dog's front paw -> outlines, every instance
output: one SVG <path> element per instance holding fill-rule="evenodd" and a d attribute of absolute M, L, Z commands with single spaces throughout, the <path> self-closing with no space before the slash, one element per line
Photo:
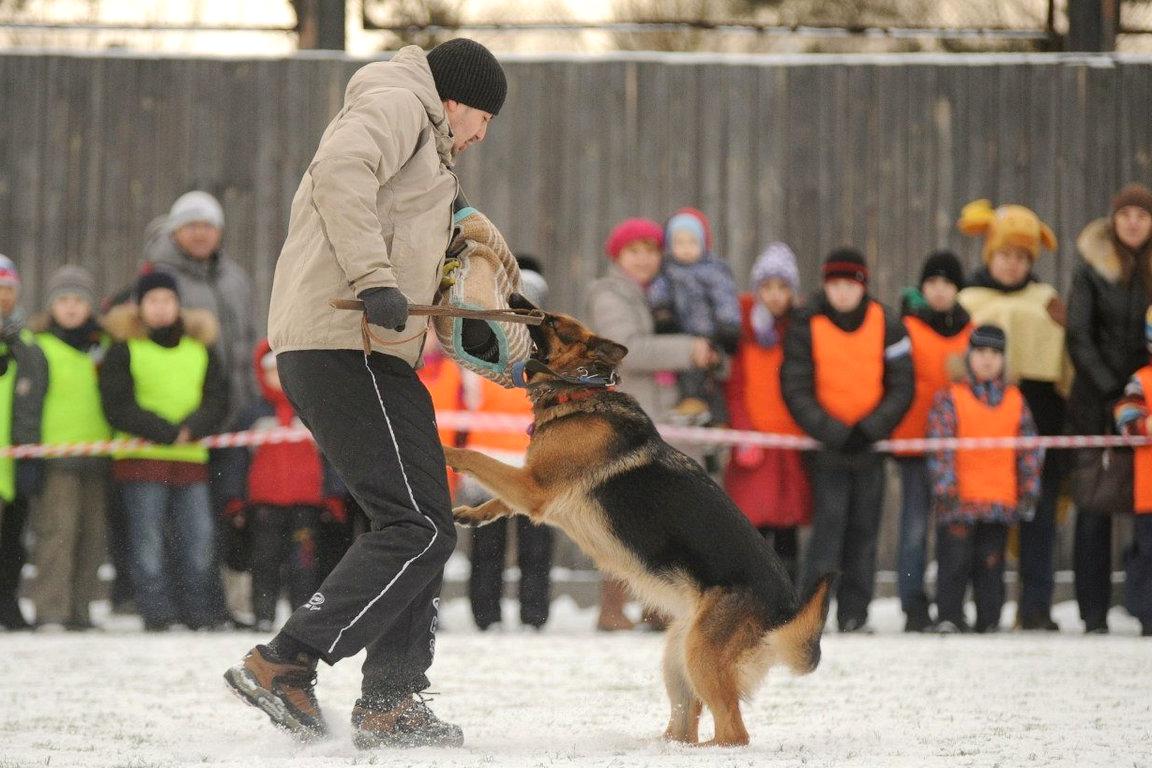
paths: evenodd
<path fill-rule="evenodd" d="M 442 446 L 445 458 L 446 466 L 454 470 L 461 471 L 465 469 L 466 458 L 468 450 L 450 446 Z"/>
<path fill-rule="evenodd" d="M 478 512 L 476 507 L 462 505 L 453 508 L 452 513 L 456 523 L 468 527 L 477 527 L 484 522 Z"/>

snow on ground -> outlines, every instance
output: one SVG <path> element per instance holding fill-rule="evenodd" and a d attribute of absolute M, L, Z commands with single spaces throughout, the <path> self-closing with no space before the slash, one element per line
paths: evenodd
<path fill-rule="evenodd" d="M 1136 623 L 1116 610 L 1111 637 L 1079 636 L 1074 604 L 1062 604 L 1056 614 L 1067 630 L 1059 635 L 907 636 L 899 633 L 899 611 L 895 601 L 878 601 L 873 611 L 874 636 L 825 636 L 823 662 L 815 674 L 799 679 L 775 670 L 744 713 L 753 741 L 747 749 L 700 750 L 659 741 L 668 712 L 659 671 L 662 637 L 654 634 L 601 635 L 590 630 L 595 615 L 562 598 L 545 633 L 474 631 L 464 601 L 447 602 L 432 676 L 437 713 L 462 725 L 468 743 L 465 749 L 361 752 L 351 745 L 348 717 L 359 686 L 357 659 L 320 670 L 319 696 L 335 733 L 327 742 L 299 747 L 226 692 L 220 674 L 260 638 L 247 633 L 142 635 L 133 619 L 114 618 L 106 632 L 86 635 L 0 634 L 0 768 L 28 767 L 141 768 L 196 765 L 263 768 L 374 765 L 457 767 L 468 766 L 917 766 L 1152 766 L 1152 641 L 1136 637 Z"/>

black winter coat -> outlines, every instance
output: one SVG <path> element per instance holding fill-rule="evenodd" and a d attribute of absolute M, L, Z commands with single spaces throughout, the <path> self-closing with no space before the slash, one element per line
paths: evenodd
<path fill-rule="evenodd" d="M 784 360 L 781 370 L 781 387 L 786 406 L 797 423 L 807 434 L 833 450 L 841 450 L 854 425 L 844 424 L 826 411 L 816 398 L 814 365 L 812 355 L 811 319 L 818 314 L 826 314 L 841 330 L 850 331 L 860 327 L 868 304 L 873 300 L 867 295 L 857 311 L 842 316 L 828 307 L 821 294 L 812 301 L 810 309 L 800 311 L 795 322 L 791 324 L 784 340 Z M 904 326 L 897 314 L 884 307 L 885 331 L 884 346 L 885 362 L 883 378 L 884 394 L 876 408 L 856 425 L 872 442 L 887 438 L 903 417 L 912 403 L 915 388 L 914 369 L 910 352 L 911 346 Z"/>
<path fill-rule="evenodd" d="M 1077 434 L 1102 434 L 1109 431 L 1111 404 L 1119 398 L 1129 377 L 1147 361 L 1148 354 L 1144 336 L 1144 320 L 1149 300 L 1138 269 L 1131 270 L 1131 277 L 1124 280 L 1120 258 L 1111 240 L 1111 227 L 1109 219 L 1100 219 L 1087 226 L 1078 239 L 1077 244 L 1085 263 L 1079 266 L 1074 276 L 1068 303 L 1066 343 L 1076 373 L 1068 405 L 1070 427 Z"/>

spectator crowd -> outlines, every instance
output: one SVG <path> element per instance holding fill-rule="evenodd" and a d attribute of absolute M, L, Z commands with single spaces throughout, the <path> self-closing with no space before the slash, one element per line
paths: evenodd
<path fill-rule="evenodd" d="M 839 248 L 822 259 L 820 286 L 805 295 L 795 253 L 783 242 L 769 243 L 753 262 L 745 294 L 717 249 L 711 221 L 697 208 L 680 208 L 663 223 L 637 218 L 618 223 L 606 237 L 607 271 L 587 288 L 581 316 L 596 332 L 628 346 L 618 387 L 635 397 L 656 422 L 813 437 L 821 446 L 811 451 L 743 445 L 727 450 L 686 448 L 718 481 L 782 560 L 801 592 L 830 570 L 838 573 L 835 624 L 841 632 L 868 632 L 889 455 L 871 448 L 886 438 L 1021 437 L 1036 435 L 1149 435 L 1152 418 L 1152 190 L 1132 183 L 1116 194 L 1108 215 L 1087 225 L 1075 244 L 1082 258 L 1066 300 L 1033 269 L 1057 244 L 1051 229 L 1026 206 L 975 201 L 959 212 L 958 229 L 980 241 L 981 268 L 967 276 L 956 253 L 934 251 L 895 309 L 871 294 L 868 262 L 855 248 Z M 110 562 L 116 578 L 108 588 L 114 610 L 139 614 L 145 630 L 238 628 L 273 632 L 280 600 L 305 604 L 361 525 L 355 502 L 312 443 L 269 443 L 250 448 L 206 449 L 198 441 L 211 434 L 301 425 L 278 380 L 276 357 L 257 329 L 255 291 L 247 273 L 223 253 L 224 213 L 215 197 L 189 191 L 150 226 L 140 271 L 133 284 L 101 303 L 92 273 L 70 264 L 49 276 L 43 313 L 27 317 L 21 308 L 18 266 L 0 256 L 0 446 L 91 443 L 138 436 L 151 444 L 109 455 L 0 460 L 0 628 L 85 631 L 95 628 L 90 606 L 107 591 L 99 576 Z M 896 582 L 908 632 L 987 633 L 1001 629 L 1007 560 L 1016 558 L 1020 584 L 1015 626 L 1022 630 L 1053 631 L 1054 557 L 1060 494 L 1073 492 L 1075 592 L 1085 632 L 1108 633 L 1115 513 L 1133 511 L 1132 540 L 1125 545 L 1124 606 L 1152 636 L 1152 451 L 1152 446 L 1133 449 L 1004 449 L 901 451 L 892 455 L 901 485 Z M 553 533 L 519 518 L 474 530 L 469 595 L 476 624 L 482 630 L 499 624 L 509 535 L 516 539 L 521 624 L 538 629 L 549 620 Z M 438 410 L 528 414 L 528 397 L 462 369 L 440 349 L 430 334 L 419 374 Z M 476 448 L 513 463 L 522 460 L 528 435 L 441 429 L 442 443 Z M 598 628 L 608 631 L 632 629 L 624 585 L 605 579 Z M 548 308 L 548 287 L 540 261 L 519 254 L 524 296 Z M 456 501 L 479 505 L 486 491 L 465 478 L 449 478 Z M 25 562 L 34 565 L 30 618 L 18 601 Z M 662 617 L 645 613 L 641 622 L 659 630 Z M 935 552 L 935 594 L 926 581 Z"/>

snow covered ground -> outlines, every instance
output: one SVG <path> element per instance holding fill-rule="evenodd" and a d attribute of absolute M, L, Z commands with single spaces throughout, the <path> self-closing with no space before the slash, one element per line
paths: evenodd
<path fill-rule="evenodd" d="M 85 636 L 0 634 L 0 768 L 19 766 L 138 768 L 185 765 L 304 768 L 353 765 L 457 766 L 927 766 L 1152 766 L 1152 641 L 1139 638 L 1133 620 L 1114 610 L 1110 637 L 1080 637 L 1073 604 L 1062 604 L 1055 614 L 1068 630 L 1057 636 L 1010 634 L 986 637 L 904 636 L 895 601 L 877 601 L 873 611 L 874 636 L 826 636 L 823 661 L 815 675 L 797 679 L 774 671 L 744 713 L 753 742 L 747 749 L 703 750 L 661 743 L 667 707 L 659 672 L 662 637 L 654 634 L 600 635 L 590 630 L 595 615 L 562 598 L 545 633 L 476 633 L 462 600 L 445 604 L 433 678 L 438 714 L 463 726 L 468 745 L 463 749 L 360 753 L 350 744 L 348 717 L 359 686 L 356 659 L 320 671 L 319 696 L 336 733 L 326 742 L 301 748 L 270 727 L 263 715 L 240 704 L 226 692 L 220 674 L 260 638 L 249 633 L 141 635 L 132 619 L 115 619 L 107 632 Z"/>

